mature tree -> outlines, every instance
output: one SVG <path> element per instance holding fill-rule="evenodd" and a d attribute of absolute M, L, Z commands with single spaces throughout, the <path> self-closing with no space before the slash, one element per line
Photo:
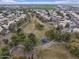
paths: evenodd
<path fill-rule="evenodd" d="M 10 56 L 9 51 L 9 50 L 8 46 L 2 46 L 4 47 L 0 47 L 0 56 L 3 56 L 1 57 L 0 58 L 1 59 L 8 59 L 8 56 Z"/>
<path fill-rule="evenodd" d="M 70 19 L 71 19 L 71 15 L 70 14 L 66 14 L 66 16 Z"/>
<path fill-rule="evenodd" d="M 9 43 L 10 47 L 12 48 L 12 47 L 17 45 L 18 44 L 17 35 L 13 35 L 11 38 L 11 41 Z"/>
<path fill-rule="evenodd" d="M 60 11 L 58 11 L 56 12 L 56 13 L 63 18 L 64 18 L 63 12 L 62 14 Z"/>
<path fill-rule="evenodd" d="M 8 44 L 9 40 L 7 39 L 3 39 L 3 42 L 6 44 Z"/>
<path fill-rule="evenodd" d="M 37 45 L 37 39 L 36 36 L 33 33 L 31 33 L 28 35 L 28 39 L 25 41 L 25 51 L 27 51 L 27 53 L 30 53 L 30 56 L 28 56 L 29 59 L 33 59 L 33 54 L 35 54 L 33 53 L 35 48 L 34 47 Z M 31 57 L 30 57 L 31 56 Z"/>
<path fill-rule="evenodd" d="M 71 33 L 66 32 L 62 34 L 63 40 L 63 41 L 67 42 L 70 41 L 71 37 Z"/>
<path fill-rule="evenodd" d="M 17 29 L 17 33 L 19 33 L 23 31 L 21 30 L 23 29 L 19 28 Z"/>
<path fill-rule="evenodd" d="M 51 29 L 53 30 L 50 30 L 46 32 L 46 36 L 51 40 L 61 41 L 62 39 L 62 34 L 55 29 Z"/>
<path fill-rule="evenodd" d="M 17 28 L 16 24 L 10 24 L 9 29 L 11 32 L 15 32 L 17 29 Z"/>
<path fill-rule="evenodd" d="M 54 29 L 50 30 L 46 32 L 46 36 L 51 40 L 59 41 L 63 41 L 68 42 L 71 38 L 71 33 L 66 32 L 64 33 L 61 32 L 57 29 Z"/>
<path fill-rule="evenodd" d="M 33 48 L 38 44 L 36 43 L 38 42 L 36 36 L 32 33 L 31 32 L 28 36 L 28 38 L 25 43 L 26 50 L 30 51 L 34 49 Z"/>
<path fill-rule="evenodd" d="M 79 56 L 79 39 L 74 39 L 76 38 L 72 39 L 71 38 L 71 42 L 70 40 L 68 45 L 70 52 L 76 55 L 77 56 Z"/>
<path fill-rule="evenodd" d="M 28 52 L 33 50 L 33 46 L 32 41 L 28 39 L 28 40 L 25 41 L 25 51 L 27 51 Z"/>
<path fill-rule="evenodd" d="M 57 31 L 61 32 L 62 29 L 63 31 L 63 26 L 62 25 L 58 25 L 56 29 Z"/>
<path fill-rule="evenodd" d="M 18 33 L 16 33 L 17 37 L 19 38 L 19 42 L 23 42 L 26 38 L 26 35 L 22 32 Z"/>
<path fill-rule="evenodd" d="M 65 27 L 65 28 L 69 28 L 70 26 L 70 24 L 68 22 Z"/>
<path fill-rule="evenodd" d="M 19 43 L 23 43 L 25 41 L 26 37 L 27 36 L 23 33 L 21 32 L 17 33 L 19 32 L 15 33 L 11 38 L 10 46 L 11 44 L 11 46 L 15 46 L 19 44 Z"/>

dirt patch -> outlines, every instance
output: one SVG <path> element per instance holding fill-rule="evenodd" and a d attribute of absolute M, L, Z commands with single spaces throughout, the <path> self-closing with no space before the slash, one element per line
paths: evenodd
<path fill-rule="evenodd" d="M 75 56 L 71 55 L 69 51 L 63 46 L 65 45 L 53 45 L 53 46 L 46 49 L 44 49 L 40 48 L 38 51 L 37 55 L 37 59 L 77 59 Z"/>

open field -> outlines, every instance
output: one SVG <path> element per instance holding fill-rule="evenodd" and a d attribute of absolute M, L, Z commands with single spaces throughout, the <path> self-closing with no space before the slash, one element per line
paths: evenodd
<path fill-rule="evenodd" d="M 39 51 L 37 54 L 37 59 L 77 59 L 75 56 L 71 55 L 69 51 L 66 49 L 64 45 L 52 45 L 54 46 L 44 49 L 41 48 L 37 51 Z"/>
<path fill-rule="evenodd" d="M 41 48 L 38 48 L 36 53 L 37 55 L 37 59 L 79 59 L 74 56 L 70 54 L 72 53 L 69 52 L 69 50 L 67 50 L 67 48 L 62 44 L 58 45 L 54 45 L 50 47 L 45 49 Z M 30 33 L 34 33 L 38 39 L 39 38 L 40 38 L 45 35 L 45 32 L 53 28 L 53 26 L 51 26 L 48 24 L 42 23 L 39 19 L 34 16 L 32 19 L 32 21 L 25 26 L 23 28 L 24 33 L 27 33 L 25 34 Z M 35 27 L 35 21 L 36 21 L 42 24 L 43 26 L 44 24 L 44 29 L 42 30 L 37 30 Z"/>
<path fill-rule="evenodd" d="M 54 27 L 47 24 L 42 23 L 40 20 L 37 19 L 39 18 L 33 17 L 31 22 L 25 26 L 24 25 L 23 31 L 26 33 L 34 33 L 37 37 L 38 38 L 42 37 L 43 35 L 44 37 L 45 32 L 53 28 Z M 44 24 L 44 29 L 42 30 L 37 30 L 35 27 L 35 21 L 41 23 L 43 26 Z"/>

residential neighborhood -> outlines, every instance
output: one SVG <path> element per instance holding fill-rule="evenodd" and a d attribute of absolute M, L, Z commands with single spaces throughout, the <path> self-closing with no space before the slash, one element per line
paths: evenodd
<path fill-rule="evenodd" d="M 17 4 L 15 5 L 1 5 L 0 8 L 0 59 L 79 59 L 79 8 L 69 5 L 59 5 L 61 4 L 55 5 L 23 5 Z"/>
<path fill-rule="evenodd" d="M 61 26 L 64 28 L 61 29 L 62 33 L 63 31 L 68 32 L 79 32 L 79 15 L 76 13 L 79 13 L 79 8 L 68 6 L 60 6 L 56 7 L 56 10 L 47 10 L 49 11 L 43 10 L 37 10 L 39 9 L 35 10 L 37 15 L 39 15 L 40 18 L 41 16 L 44 20 L 41 21 L 48 21 L 46 22 L 51 23 L 55 25 L 56 26 Z M 65 27 L 68 23 L 69 25 L 69 27 L 67 28 Z"/>

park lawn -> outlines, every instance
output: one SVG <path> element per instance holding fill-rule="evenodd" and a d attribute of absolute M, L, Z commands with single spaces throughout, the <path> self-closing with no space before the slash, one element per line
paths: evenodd
<path fill-rule="evenodd" d="M 75 57 L 76 56 L 71 55 L 69 51 L 68 51 L 64 45 L 52 45 L 54 46 L 44 49 L 41 48 L 36 51 L 38 51 L 37 55 L 37 59 L 79 59 Z"/>

